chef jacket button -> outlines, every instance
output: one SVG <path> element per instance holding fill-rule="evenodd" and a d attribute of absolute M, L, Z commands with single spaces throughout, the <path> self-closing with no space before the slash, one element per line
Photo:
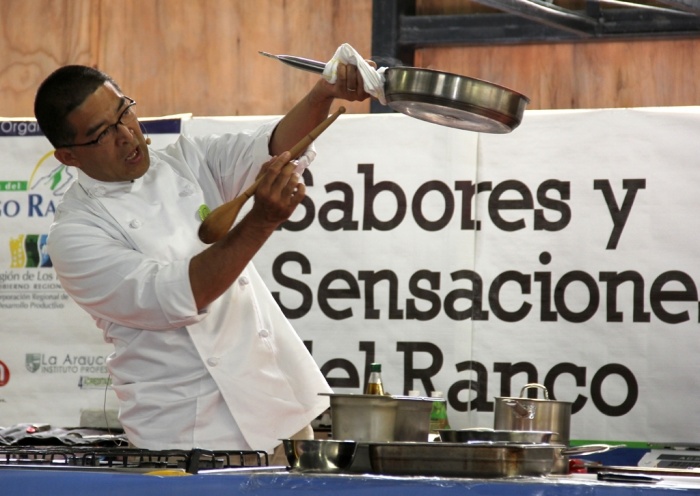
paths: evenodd
<path fill-rule="evenodd" d="M 250 283 L 249 279 L 246 276 L 241 276 L 238 281 L 240 286 L 244 286 Z"/>
<path fill-rule="evenodd" d="M 194 192 L 194 187 L 190 184 L 188 184 L 184 186 L 182 190 L 179 194 L 180 197 L 190 196 L 195 193 Z"/>
<path fill-rule="evenodd" d="M 139 229 L 142 225 L 141 221 L 137 219 L 134 219 L 130 221 L 129 226 L 130 228 L 135 229 Z"/>
<path fill-rule="evenodd" d="M 220 360 L 216 357 L 212 357 L 207 359 L 207 364 L 212 367 L 214 367 L 218 365 Z"/>
<path fill-rule="evenodd" d="M 259 331 L 259 336 L 263 338 L 265 338 L 269 336 L 269 331 L 265 329 L 263 329 Z"/>
<path fill-rule="evenodd" d="M 93 188 L 92 192 L 94 196 L 100 197 L 105 195 L 106 193 L 106 188 L 102 186 L 97 186 Z"/>

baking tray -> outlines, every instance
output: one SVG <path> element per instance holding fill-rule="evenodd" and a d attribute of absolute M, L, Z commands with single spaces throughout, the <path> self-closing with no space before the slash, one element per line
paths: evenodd
<path fill-rule="evenodd" d="M 369 459 L 373 471 L 380 474 L 393 475 L 409 475 L 490 478 L 532 476 L 540 476 L 550 474 L 560 449 L 551 445 L 511 445 L 451 443 L 441 442 L 411 443 L 369 443 Z"/>

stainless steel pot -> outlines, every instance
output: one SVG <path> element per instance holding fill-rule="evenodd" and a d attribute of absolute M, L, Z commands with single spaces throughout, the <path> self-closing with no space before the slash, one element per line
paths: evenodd
<path fill-rule="evenodd" d="M 372 469 L 375 473 L 390 475 L 412 475 L 485 478 L 532 476 L 541 476 L 551 474 L 556 464 L 566 456 L 601 453 L 614 447 L 606 445 L 591 445 L 569 448 L 561 445 L 541 444 L 481 444 L 430 442 L 424 443 L 369 443 L 369 456 Z"/>
<path fill-rule="evenodd" d="M 501 134 L 509 133 L 519 125 L 529 100 L 526 96 L 502 86 L 482 80 L 434 70 L 410 67 L 389 67 L 384 73 L 384 91 L 388 106 L 394 110 L 419 119 L 433 123 L 460 129 L 486 133 Z M 287 55 L 275 55 L 264 52 L 259 53 L 279 60 L 296 68 L 322 74 L 326 63 L 304 58 Z"/>
<path fill-rule="evenodd" d="M 387 395 L 344 394 L 318 393 L 330 397 L 332 429 L 332 438 L 337 439 L 349 439 L 358 442 L 399 441 L 427 441 L 429 436 L 430 415 L 435 398 Z"/>
<path fill-rule="evenodd" d="M 547 388 L 541 384 L 531 383 L 524 386 L 521 390 L 520 398 L 506 397 L 497 397 L 495 403 L 494 429 L 511 430 L 552 431 L 551 443 L 568 446 L 570 441 L 570 431 L 572 402 L 550 400 Z M 569 463 L 568 456 L 564 455 L 558 459 L 552 469 L 552 473 L 565 474 L 569 472 Z M 525 397 L 527 390 L 534 388 L 542 390 L 544 399 L 531 399 Z"/>
<path fill-rule="evenodd" d="M 548 392 L 545 386 L 533 383 L 523 386 L 519 398 L 513 397 L 496 397 L 495 402 L 494 429 L 503 430 L 553 431 L 551 440 L 552 443 L 568 445 L 570 440 L 570 427 L 572 402 L 550 400 Z M 525 397 L 527 389 L 537 388 L 543 391 L 544 399 L 533 399 Z"/>

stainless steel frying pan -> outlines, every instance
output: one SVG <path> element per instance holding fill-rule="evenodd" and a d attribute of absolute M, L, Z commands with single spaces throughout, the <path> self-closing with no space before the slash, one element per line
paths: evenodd
<path fill-rule="evenodd" d="M 385 80 L 384 90 L 388 106 L 401 113 L 429 122 L 454 128 L 479 132 L 497 134 L 509 133 L 520 124 L 526 105 L 530 102 L 527 97 L 510 89 L 482 80 L 434 70 L 409 67 L 389 67 L 384 73 Z M 321 74 L 325 67 L 325 63 L 296 56 L 270 54 L 266 52 L 259 52 L 263 55 L 274 58 L 293 67 Z"/>

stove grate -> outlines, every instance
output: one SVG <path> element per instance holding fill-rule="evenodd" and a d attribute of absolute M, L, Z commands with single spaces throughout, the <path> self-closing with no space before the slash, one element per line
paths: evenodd
<path fill-rule="evenodd" d="M 35 465 L 58 467 L 98 467 L 102 468 L 181 469 L 188 473 L 197 474 L 200 470 L 247 467 L 264 467 L 269 465 L 268 453 L 261 451 L 215 451 L 199 449 L 187 450 L 163 450 L 159 451 L 117 447 L 91 447 L 87 446 L 69 447 L 49 447 L 45 448 L 21 446 L 0 447 L 0 466 Z"/>

